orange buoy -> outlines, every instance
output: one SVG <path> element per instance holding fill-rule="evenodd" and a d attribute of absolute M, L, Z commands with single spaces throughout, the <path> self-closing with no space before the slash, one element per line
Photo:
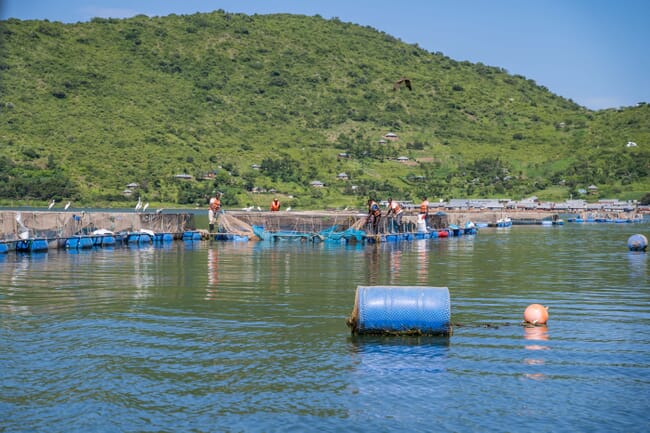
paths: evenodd
<path fill-rule="evenodd" d="M 524 314 L 524 321 L 531 324 L 535 325 L 539 325 L 546 324 L 548 319 L 548 308 L 539 304 L 531 304 L 525 309 Z"/>

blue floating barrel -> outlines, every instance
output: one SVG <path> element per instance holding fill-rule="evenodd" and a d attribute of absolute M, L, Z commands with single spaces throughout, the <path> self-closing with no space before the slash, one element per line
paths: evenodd
<path fill-rule="evenodd" d="M 116 239 L 114 236 L 110 235 L 105 235 L 104 237 L 103 235 L 101 242 L 101 246 L 114 246 L 116 243 Z"/>
<path fill-rule="evenodd" d="M 155 236 L 154 241 L 157 242 L 162 242 L 164 243 L 173 241 L 173 235 L 170 233 L 156 233 Z"/>
<path fill-rule="evenodd" d="M 48 243 L 46 239 L 29 239 L 25 240 L 21 240 L 16 243 L 16 248 L 15 248 L 17 252 L 44 252 L 48 251 Z"/>
<path fill-rule="evenodd" d="M 354 309 L 347 321 L 354 334 L 402 334 L 425 335 L 449 335 L 451 327 L 450 322 L 451 308 L 449 291 L 446 287 L 410 286 L 357 286 Z"/>
<path fill-rule="evenodd" d="M 197 231 L 185 231 L 182 236 L 182 240 L 187 241 L 201 240 L 201 233 Z"/>
<path fill-rule="evenodd" d="M 630 251 L 646 251 L 648 246 L 648 242 L 647 238 L 643 235 L 639 234 L 636 234 L 629 237 L 627 244 Z"/>
<path fill-rule="evenodd" d="M 9 249 L 7 243 L 0 243 L 0 254 L 8 253 Z"/>

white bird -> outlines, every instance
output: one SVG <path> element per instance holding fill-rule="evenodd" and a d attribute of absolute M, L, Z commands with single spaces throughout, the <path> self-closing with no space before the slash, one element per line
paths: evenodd
<path fill-rule="evenodd" d="M 19 232 L 19 238 L 24 240 L 29 238 L 29 230 L 22 222 L 22 217 L 21 213 L 17 213 L 16 216 L 16 221 L 20 229 Z"/>
<path fill-rule="evenodd" d="M 287 210 L 287 212 L 291 210 L 291 207 L 287 207 L 286 212 Z"/>
<path fill-rule="evenodd" d="M 257 210 L 261 212 L 263 210 L 258 206 L 257 205 Z"/>
<path fill-rule="evenodd" d="M 138 211 L 139 211 L 142 206 L 141 198 L 139 196 L 138 201 L 136 205 L 135 208 L 136 213 Z"/>
<path fill-rule="evenodd" d="M 249 207 L 242 208 L 243 211 L 250 212 L 253 208 L 253 206 L 249 206 Z"/>
<path fill-rule="evenodd" d="M 69 206 L 70 208 L 71 203 L 69 200 L 69 203 L 68 201 L 64 207 L 64 210 L 68 210 Z"/>
<path fill-rule="evenodd" d="M 48 210 L 53 209 L 51 208 L 55 205 L 55 201 L 56 200 L 52 199 L 48 206 Z"/>
<path fill-rule="evenodd" d="M 156 210 L 156 214 L 161 214 L 163 212 L 163 208 L 160 208 Z"/>
<path fill-rule="evenodd" d="M 149 206 L 149 202 L 145 203 L 145 204 L 142 209 L 143 212 L 147 211 L 146 210 Z"/>

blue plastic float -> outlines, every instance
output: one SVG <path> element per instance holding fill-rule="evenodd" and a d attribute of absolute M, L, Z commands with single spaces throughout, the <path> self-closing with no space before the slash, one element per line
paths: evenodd
<path fill-rule="evenodd" d="M 201 233 L 197 231 L 185 231 L 182 236 L 182 240 L 185 241 L 197 241 L 202 239 Z"/>
<path fill-rule="evenodd" d="M 648 242 L 647 238 L 643 235 L 639 234 L 636 234 L 629 237 L 627 244 L 630 251 L 646 251 L 648 246 Z"/>
<path fill-rule="evenodd" d="M 356 291 L 355 302 L 352 314 L 347 320 L 347 324 L 351 327 L 353 334 L 437 335 L 449 335 L 451 330 L 450 320 L 451 312 L 450 295 L 447 287 L 411 286 L 358 286 Z"/>
<path fill-rule="evenodd" d="M 15 248 L 16 252 L 25 252 L 29 253 L 34 252 L 44 252 L 48 251 L 48 243 L 46 239 L 27 239 L 23 240 L 16 242 Z"/>

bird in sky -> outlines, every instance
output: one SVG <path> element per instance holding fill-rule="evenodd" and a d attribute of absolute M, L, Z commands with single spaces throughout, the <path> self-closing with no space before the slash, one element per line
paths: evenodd
<path fill-rule="evenodd" d="M 402 77 L 394 83 L 393 89 L 394 91 L 400 89 L 402 84 L 404 84 L 409 90 L 410 92 L 412 89 L 411 80 L 407 78 L 403 77 Z"/>
<path fill-rule="evenodd" d="M 55 201 L 56 200 L 52 199 L 48 206 L 48 210 L 49 210 L 53 208 L 55 204 Z"/>
<path fill-rule="evenodd" d="M 64 210 L 68 210 L 71 204 L 70 200 L 69 203 L 68 201 L 64 207 Z"/>

